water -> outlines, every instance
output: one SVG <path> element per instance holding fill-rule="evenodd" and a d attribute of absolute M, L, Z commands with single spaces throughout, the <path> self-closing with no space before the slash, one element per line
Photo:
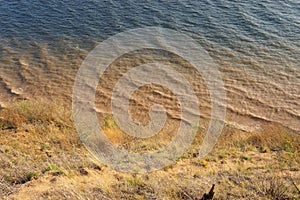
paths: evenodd
<path fill-rule="evenodd" d="M 90 0 L 86 1 L 30 0 L 18 1 L 14 0 L 8 1 L 0 0 L 0 105 L 5 106 L 13 99 L 28 99 L 40 96 L 60 98 L 66 101 L 71 102 L 72 89 L 77 70 L 89 51 L 102 41 L 120 32 L 134 28 L 140 28 L 150 26 L 157 26 L 176 30 L 192 37 L 209 52 L 210 56 L 216 61 L 225 83 L 228 103 L 227 121 L 249 127 L 262 121 L 276 122 L 300 132 L 300 4 L 299 0 L 265 1 L 237 1 L 213 0 L 171 2 L 167 1 L 111 1 Z M 98 100 L 98 105 L 104 109 L 105 98 Z M 111 81 L 107 81 L 107 89 L 111 89 Z M 108 93 L 102 96 L 110 97 Z M 206 106 L 207 102 L 201 103 Z"/>

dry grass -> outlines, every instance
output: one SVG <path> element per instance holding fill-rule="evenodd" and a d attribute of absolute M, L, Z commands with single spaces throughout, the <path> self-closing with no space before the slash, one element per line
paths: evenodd
<path fill-rule="evenodd" d="M 196 156 L 202 141 L 201 133 L 205 132 L 205 127 L 200 129 L 197 138 L 185 154 L 173 165 L 148 174 L 133 174 L 121 173 L 100 164 L 91 157 L 78 139 L 71 117 L 70 108 L 57 101 L 47 101 L 37 100 L 16 102 L 10 107 L 0 111 L 0 199 L 201 199 L 204 192 L 208 192 L 212 184 L 216 184 L 215 199 L 299 199 L 300 177 L 300 136 L 277 125 L 267 123 L 260 131 L 253 133 L 246 133 L 227 126 L 213 151 L 210 155 L 201 159 Z M 118 129 L 112 117 L 107 116 L 102 124 L 106 134 L 115 144 L 134 151 L 143 152 L 160 148 L 170 139 L 160 136 L 161 142 L 149 140 L 145 142 L 128 137 Z"/>

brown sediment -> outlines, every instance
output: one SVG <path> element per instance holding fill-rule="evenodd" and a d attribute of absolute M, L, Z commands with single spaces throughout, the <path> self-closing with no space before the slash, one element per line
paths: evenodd
<path fill-rule="evenodd" d="M 252 59 L 246 58 L 238 58 L 231 54 L 230 50 L 225 50 L 222 53 L 223 57 L 216 57 L 216 62 L 221 73 L 225 85 L 227 106 L 227 116 L 226 121 L 237 123 L 243 122 L 242 126 L 251 126 L 253 120 L 279 123 L 294 130 L 299 131 L 300 104 L 299 99 L 300 90 L 299 70 L 289 67 L 281 68 L 277 62 L 278 69 L 269 64 Z M 30 49 L 26 52 L 16 52 L 8 48 L 4 49 L 2 53 L 3 58 L 0 69 L 0 101 L 5 105 L 13 99 L 32 99 L 40 97 L 46 97 L 59 98 L 70 103 L 71 101 L 73 86 L 77 71 L 80 65 L 87 53 L 82 50 L 74 48 L 65 49 L 58 53 L 51 50 L 45 45 L 37 45 L 36 50 Z M 110 100 L 113 88 L 122 75 L 132 68 L 136 66 L 153 62 L 158 62 L 171 67 L 183 75 L 190 83 L 198 98 L 201 115 L 202 118 L 209 118 L 211 109 L 210 95 L 202 76 L 188 63 L 176 55 L 163 51 L 144 50 L 140 52 L 133 52 L 122 56 L 114 61 L 101 78 L 101 82 L 96 89 L 96 107 L 95 109 L 105 114 L 111 113 L 111 104 Z M 149 106 L 155 102 L 162 101 L 168 105 L 174 105 L 174 107 L 169 106 L 169 116 L 176 118 L 177 106 L 174 97 L 166 90 L 162 90 L 157 94 L 150 92 L 156 88 L 151 86 L 146 90 L 141 88 L 133 95 L 130 107 L 138 109 L 131 112 L 143 111 L 139 119 L 144 119 Z M 161 97 L 151 100 L 150 96 L 156 96 Z M 177 81 L 170 77 L 165 77 L 170 81 Z M 145 99 L 151 101 L 146 103 Z"/>

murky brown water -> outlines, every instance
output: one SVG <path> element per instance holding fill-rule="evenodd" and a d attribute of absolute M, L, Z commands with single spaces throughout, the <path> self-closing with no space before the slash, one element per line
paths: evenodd
<path fill-rule="evenodd" d="M 230 51 L 222 51 L 222 58 L 215 57 L 224 82 L 227 95 L 227 123 L 252 131 L 258 128 L 263 121 L 276 122 L 295 130 L 299 131 L 300 111 L 300 73 L 296 68 L 280 66 L 280 59 L 272 58 L 269 64 L 265 62 L 261 64 L 259 60 L 244 58 L 237 59 Z M 8 48 L 2 49 L 2 60 L 0 70 L 0 101 L 2 106 L 8 105 L 13 99 L 29 99 L 39 97 L 50 98 L 50 97 L 62 99 L 67 102 L 71 103 L 73 85 L 76 73 L 88 52 L 75 48 L 67 48 L 58 53 L 48 49 L 46 45 L 37 44 L 34 50 L 27 49 L 21 52 L 14 52 L 14 49 Z M 105 72 L 97 89 L 96 106 L 98 111 L 106 114 L 111 112 L 111 104 L 110 100 L 112 91 L 117 82 L 129 69 L 154 60 L 169 65 L 182 74 L 191 84 L 198 98 L 202 117 L 210 118 L 210 96 L 205 84 L 202 79 L 201 74 L 197 73 L 187 62 L 171 54 L 152 51 L 141 54 L 128 54 L 116 60 Z M 170 117 L 175 119 L 179 116 L 178 111 L 179 104 L 170 90 L 154 85 L 149 85 L 140 88 L 134 95 L 130 104 L 131 108 L 139 113 L 136 120 L 146 123 L 149 119 L 147 113 L 152 103 L 159 103 L 165 106 Z M 173 77 L 167 77 L 171 82 Z M 274 69 L 274 64 L 278 65 Z"/>

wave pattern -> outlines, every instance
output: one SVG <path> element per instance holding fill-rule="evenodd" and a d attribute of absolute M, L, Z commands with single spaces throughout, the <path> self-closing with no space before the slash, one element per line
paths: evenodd
<path fill-rule="evenodd" d="M 250 124 L 251 120 L 275 122 L 300 132 L 300 4 L 297 0 L 273 1 L 214 1 L 210 0 L 181 2 L 155 1 L 146 0 L 142 3 L 134 0 L 127 1 L 115 0 L 98 1 L 92 0 L 83 2 L 78 0 L 70 1 L 13 1 L 1 1 L 0 10 L 0 105 L 4 106 L 15 99 L 29 99 L 39 96 L 58 97 L 70 103 L 74 80 L 77 71 L 88 52 L 100 42 L 112 35 L 129 29 L 150 26 L 160 26 L 166 28 L 171 28 L 185 33 L 192 37 L 209 52 L 218 65 L 226 86 L 228 109 L 227 120 L 235 123 Z M 103 80 L 107 84 L 99 90 L 98 109 L 104 111 L 107 107 L 111 88 L 122 71 L 117 69 L 108 72 L 110 78 Z M 197 94 L 205 98 L 199 98 L 203 109 L 203 117 L 209 116 L 209 97 L 199 77 L 191 77 L 197 81 L 194 85 Z M 174 103 L 167 91 L 157 91 L 163 96 Z M 189 69 L 185 64 L 179 62 L 182 66 L 176 68 L 183 73 L 186 73 L 184 69 Z M 130 66 L 133 63 L 122 59 L 115 62 Z M 144 106 L 141 99 L 135 99 L 134 105 Z M 146 94 L 148 90 L 144 88 Z M 176 114 L 174 110 L 174 119 Z"/>

